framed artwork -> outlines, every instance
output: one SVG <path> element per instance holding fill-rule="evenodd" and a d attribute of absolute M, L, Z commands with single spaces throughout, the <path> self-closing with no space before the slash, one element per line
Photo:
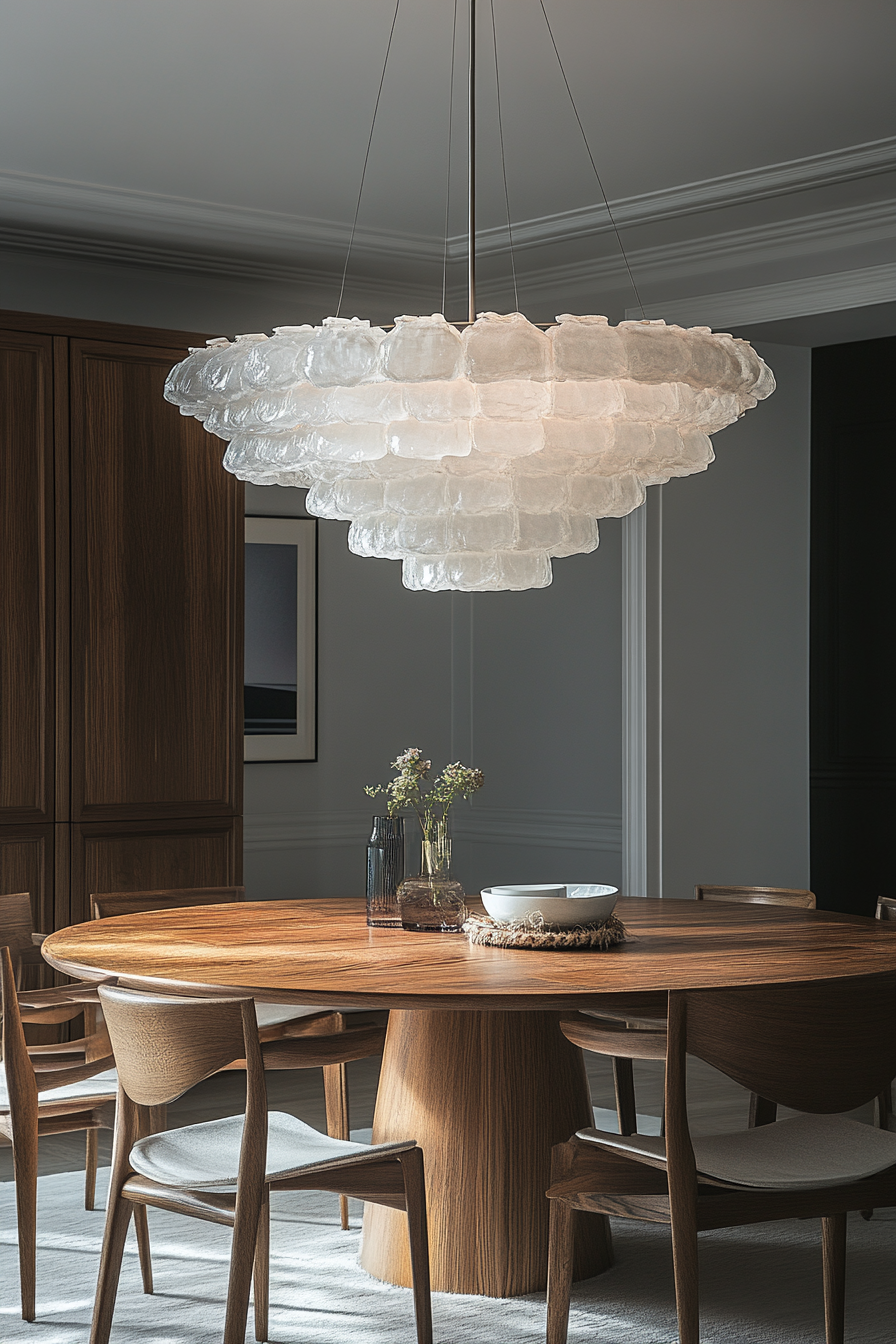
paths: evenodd
<path fill-rule="evenodd" d="M 245 716 L 244 759 L 248 761 L 308 761 L 316 759 L 317 584 L 316 567 L 317 520 L 274 517 L 247 517 L 245 523 L 245 632 L 244 699 Z"/>

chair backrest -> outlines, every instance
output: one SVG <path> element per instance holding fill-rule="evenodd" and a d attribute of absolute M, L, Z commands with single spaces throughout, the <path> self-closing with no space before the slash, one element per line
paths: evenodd
<path fill-rule="evenodd" d="M 0 943 L 9 947 L 17 980 L 20 975 L 20 965 L 23 954 L 32 952 L 35 946 L 32 940 L 33 922 L 30 895 L 27 891 L 0 895 Z"/>
<path fill-rule="evenodd" d="M 834 1113 L 851 1110 L 880 1094 L 896 1074 L 896 1033 L 880 1024 L 891 1024 L 896 1016 L 896 971 L 878 975 L 803 983 L 670 992 L 669 1007 L 669 1058 L 677 1052 L 677 1064 L 682 1064 L 684 1052 L 699 1057 L 756 1094 L 793 1109 L 813 1113 Z"/>
<path fill-rule="evenodd" d="M 229 886 L 227 887 L 187 888 L 132 892 L 92 893 L 90 899 L 93 918 L 104 918 L 127 914 L 243 901 L 245 897 L 245 886 Z"/>
<path fill-rule="evenodd" d="M 33 1123 L 40 1092 L 83 1081 L 111 1067 L 114 1061 L 106 1046 L 105 1054 L 99 1047 L 81 1062 L 68 1063 L 63 1055 L 38 1060 L 36 1069 L 25 1041 L 12 960 L 9 948 L 4 946 L 0 948 L 0 1004 L 2 1008 L 2 1053 L 7 1082 L 13 1128 Z M 72 1109 L 84 1109 L 88 1105 L 86 1097 L 72 1104 Z M 106 1041 L 105 1033 L 86 1039 L 86 1043 Z"/>
<path fill-rule="evenodd" d="M 196 1084 L 238 1059 L 256 1055 L 261 1060 L 253 999 L 207 999 L 157 995 L 104 985 L 99 988 L 100 1001 L 113 1048 L 120 1083 L 127 1095 L 139 1105 L 158 1106 L 174 1100 Z"/>
<path fill-rule="evenodd" d="M 816 909 L 816 897 L 810 890 L 766 887 L 726 886 L 714 886 L 702 884 L 695 886 L 696 900 L 709 900 L 736 903 L 759 903 L 812 909 Z"/>
<path fill-rule="evenodd" d="M 884 921 L 896 921 L 896 898 L 884 897 L 879 897 L 877 902 L 876 915 L 876 919 Z"/>

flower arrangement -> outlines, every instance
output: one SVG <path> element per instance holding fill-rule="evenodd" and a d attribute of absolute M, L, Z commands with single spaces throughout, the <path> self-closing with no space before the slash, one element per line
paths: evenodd
<path fill-rule="evenodd" d="M 450 807 L 459 798 L 468 798 L 484 785 L 483 772 L 457 762 L 448 764 L 435 780 L 428 780 L 432 764 L 417 747 L 409 747 L 390 766 L 398 773 L 390 783 L 364 787 L 368 797 L 386 796 L 388 815 L 394 816 L 404 809 L 413 810 L 420 824 L 423 837 L 423 870 L 433 874 L 446 871 L 450 864 L 450 841 L 447 834 L 447 817 Z"/>

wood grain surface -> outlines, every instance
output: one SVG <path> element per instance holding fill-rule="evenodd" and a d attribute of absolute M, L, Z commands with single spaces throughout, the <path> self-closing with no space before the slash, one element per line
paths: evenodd
<path fill-rule="evenodd" d="M 56 932 L 43 945 L 44 956 L 58 969 L 81 979 L 116 974 L 131 983 L 168 989 L 239 990 L 262 1000 L 422 1009 L 561 1010 L 600 1005 L 601 996 L 666 989 L 795 982 L 876 973 L 896 968 L 896 929 L 881 921 L 835 913 L 766 906 L 739 907 L 723 903 L 621 898 L 616 909 L 630 931 L 631 941 L 605 952 L 539 952 L 471 946 L 463 936 L 367 928 L 363 899 L 263 902 L 148 913 L 92 922 Z"/>
<path fill-rule="evenodd" d="M 416 1138 L 424 1152 L 429 1192 L 433 1285 L 436 1289 L 507 1296 L 543 1288 L 547 1263 L 547 1188 L 550 1147 L 587 1120 L 588 1100 L 580 1054 L 560 1033 L 556 1011 L 600 1005 L 627 993 L 723 985 L 783 983 L 869 974 L 896 968 L 896 926 L 879 921 L 792 908 L 691 901 L 621 900 L 616 909 L 631 931 L 631 941 L 605 952 L 536 952 L 471 946 L 463 936 L 368 928 L 362 899 L 252 903 L 154 912 L 100 920 L 57 932 L 43 943 L 44 955 L 59 969 L 83 978 L 114 974 L 124 983 L 157 989 L 250 994 L 262 1000 L 370 1005 L 410 1011 L 392 1012 L 373 1133 L 377 1139 Z M 366 1212 L 363 1262 L 370 1272 L 391 1282 L 408 1282 L 407 1233 L 388 1208 Z M 589 1274 L 610 1261 L 606 1224 L 591 1226 L 592 1261 L 577 1270 Z"/>

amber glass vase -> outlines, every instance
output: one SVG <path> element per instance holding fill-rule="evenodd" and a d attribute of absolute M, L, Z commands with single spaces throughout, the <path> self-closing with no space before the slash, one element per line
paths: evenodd
<path fill-rule="evenodd" d="M 424 831 L 421 852 L 421 871 L 419 875 L 405 879 L 398 889 L 398 904 L 402 929 L 414 931 L 441 932 L 460 932 L 467 914 L 462 885 L 450 876 L 451 842 L 448 834 L 447 819 L 443 818 L 433 822 L 431 829 Z"/>

